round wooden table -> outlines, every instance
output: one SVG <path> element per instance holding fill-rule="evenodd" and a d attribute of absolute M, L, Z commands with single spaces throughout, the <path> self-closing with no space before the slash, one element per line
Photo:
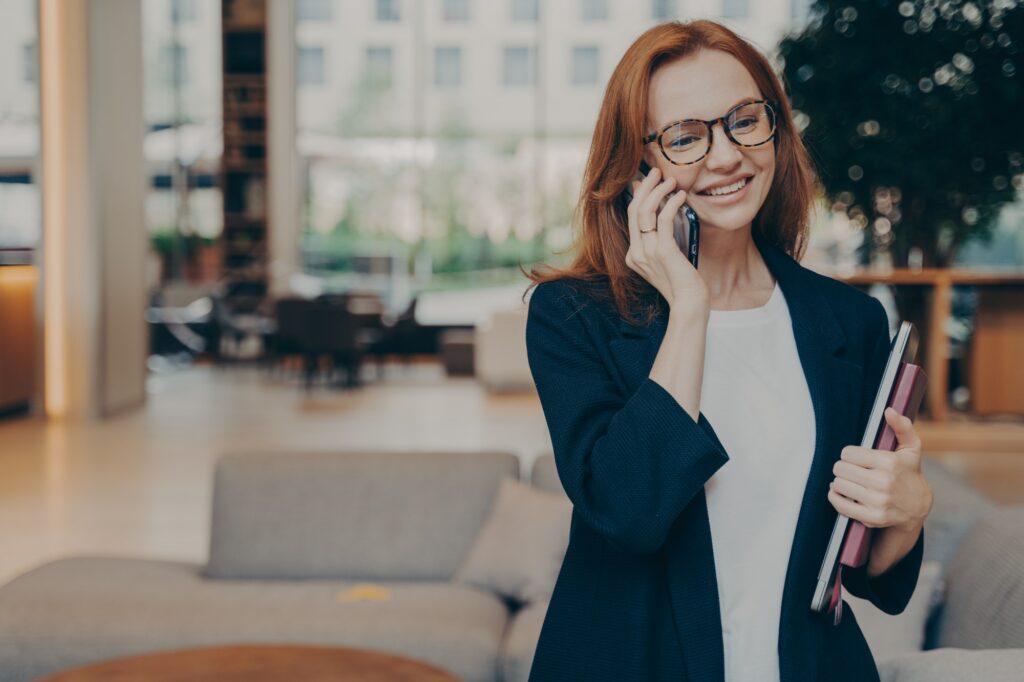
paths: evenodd
<path fill-rule="evenodd" d="M 112 660 L 68 670 L 42 679 L 37 682 L 241 682 L 333 682 L 337 681 L 370 682 L 458 682 L 458 678 L 443 670 L 421 662 L 381 652 L 345 648 L 277 645 L 243 645 L 169 651 Z"/>

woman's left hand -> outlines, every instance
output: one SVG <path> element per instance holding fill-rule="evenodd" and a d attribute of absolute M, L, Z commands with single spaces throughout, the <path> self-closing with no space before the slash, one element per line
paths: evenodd
<path fill-rule="evenodd" d="M 884 417 L 897 436 L 898 448 L 892 452 L 851 445 L 844 448 L 833 469 L 836 478 L 830 485 L 828 499 L 838 512 L 862 523 L 868 528 L 885 528 L 892 527 L 915 534 L 922 526 L 932 507 L 933 491 L 921 473 L 921 442 L 910 419 L 901 415 L 892 408 L 886 408 Z"/>

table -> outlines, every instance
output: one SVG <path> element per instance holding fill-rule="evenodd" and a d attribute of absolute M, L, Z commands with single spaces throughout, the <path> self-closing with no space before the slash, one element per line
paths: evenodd
<path fill-rule="evenodd" d="M 948 390 L 948 356 L 949 338 L 945 325 L 951 314 L 953 285 L 979 287 L 979 300 L 972 343 L 971 386 L 973 408 L 976 413 L 1024 412 L 1019 386 L 1024 384 L 1024 305 L 1024 273 L 945 268 L 897 269 L 883 271 L 862 271 L 852 274 L 826 273 L 853 286 L 880 284 L 903 286 L 923 286 L 931 289 L 927 324 L 921 335 L 924 348 L 925 369 L 929 379 L 926 401 L 930 418 L 939 422 L 948 420 L 946 397 Z"/>
<path fill-rule="evenodd" d="M 73 669 L 44 678 L 36 682 L 335 682 L 458 682 L 458 678 L 440 669 L 418 661 L 385 653 L 350 648 L 282 645 L 237 645 L 162 652 L 112 660 Z"/>

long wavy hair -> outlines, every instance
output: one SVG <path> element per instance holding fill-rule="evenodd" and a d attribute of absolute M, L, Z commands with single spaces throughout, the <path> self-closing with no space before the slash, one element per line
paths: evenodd
<path fill-rule="evenodd" d="M 580 195 L 572 216 L 574 236 L 569 252 L 576 254 L 569 267 L 559 268 L 546 264 L 534 265 L 529 272 L 519 267 L 531 281 L 522 297 L 541 282 L 567 278 L 601 286 L 587 287 L 596 298 L 611 298 L 617 311 L 624 318 L 649 324 L 663 306 L 657 290 L 624 263 L 630 239 L 626 212 L 628 198 L 623 192 L 639 167 L 643 153 L 643 137 L 647 134 L 648 92 L 652 75 L 660 66 L 703 49 L 717 50 L 730 54 L 747 68 L 763 97 L 778 103 L 775 141 L 776 165 L 772 186 L 753 222 L 752 231 L 799 261 L 806 247 L 810 208 L 817 189 L 817 179 L 810 157 L 794 124 L 791 108 L 780 80 L 763 54 L 728 28 L 712 21 L 700 20 L 689 22 L 666 22 L 647 30 L 629 47 L 611 75 L 604 94 L 586 164 Z"/>

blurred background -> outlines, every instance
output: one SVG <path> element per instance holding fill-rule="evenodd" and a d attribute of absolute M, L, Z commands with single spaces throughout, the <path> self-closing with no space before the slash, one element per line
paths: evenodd
<path fill-rule="evenodd" d="M 388 485 L 370 453 L 509 453 L 513 476 L 557 494 L 547 431 L 525 357 L 524 267 L 567 263 L 573 234 L 571 220 L 597 112 L 609 74 L 631 41 L 658 22 L 707 18 L 725 23 L 767 53 L 784 81 L 823 183 L 804 265 L 862 288 L 883 301 L 893 330 L 906 319 L 921 330 L 920 362 L 931 377 L 919 424 L 929 468 L 958 502 L 938 515 L 949 535 L 933 552 L 936 586 L 974 520 L 1024 502 L 1024 6 L 1015 1 L 614 0 L 0 0 L 0 538 L 0 584 L 57 557 L 99 554 L 196 563 L 214 560 L 219 542 L 209 525 L 216 462 L 229 453 L 298 453 L 318 452 L 353 453 L 366 480 Z M 990 641 L 957 640 L 939 618 L 940 590 L 929 585 L 908 647 L 998 648 Z M 48 667 L 7 654 L 10 680 L 144 649 L 113 645 L 70 654 Z M 443 665 L 455 654 L 398 646 L 391 649 Z M 533 634 L 507 668 L 509 680 L 530 661 Z M 116 575 L 118 569 L 70 567 L 70 573 Z M 331 577 L 389 576 L 337 568 Z M 439 482 L 462 463 L 438 461 Z M 376 644 L 368 635 L 330 643 Z M 277 631 L 248 639 L 287 640 Z M 148 649 L 171 648 L 155 634 Z M 221 630 L 202 641 L 231 641 Z"/>

